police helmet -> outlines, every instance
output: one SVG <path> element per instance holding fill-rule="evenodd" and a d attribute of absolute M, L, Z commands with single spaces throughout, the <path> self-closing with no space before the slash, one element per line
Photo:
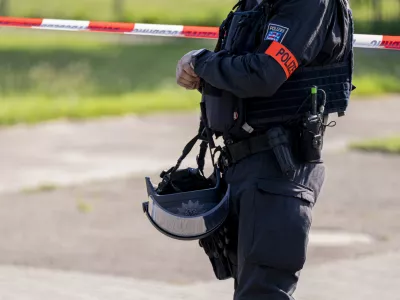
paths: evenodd
<path fill-rule="evenodd" d="M 214 167 L 214 171 L 210 177 L 206 178 L 201 170 L 192 168 L 181 170 L 165 172 L 161 173 L 162 180 L 157 187 L 154 187 L 149 177 L 145 178 L 148 196 L 148 202 L 143 202 L 143 209 L 152 225 L 163 234 L 171 238 L 181 240 L 193 240 L 205 238 L 210 235 L 222 225 L 228 216 L 230 187 L 224 183 L 221 177 L 220 171 L 218 167 Z"/>

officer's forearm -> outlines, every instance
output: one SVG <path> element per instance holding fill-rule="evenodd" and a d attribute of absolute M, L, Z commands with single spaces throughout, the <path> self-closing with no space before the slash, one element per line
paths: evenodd
<path fill-rule="evenodd" d="M 241 98 L 264 97 L 272 96 L 286 79 L 285 74 L 279 65 L 269 56 L 263 53 L 257 54 L 250 54 L 238 56 L 229 55 L 225 52 L 214 53 L 208 52 L 196 59 L 195 66 L 195 73 L 207 82 L 217 88 L 228 91 Z"/>

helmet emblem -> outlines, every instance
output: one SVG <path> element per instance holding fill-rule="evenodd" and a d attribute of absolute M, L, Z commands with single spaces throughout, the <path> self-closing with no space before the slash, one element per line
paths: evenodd
<path fill-rule="evenodd" d="M 178 210 L 181 215 L 190 216 L 198 215 L 203 209 L 204 207 L 204 205 L 199 204 L 199 201 L 193 202 L 190 200 L 189 201 L 186 205 L 186 203 L 182 203 L 182 207 L 180 208 L 178 208 Z"/>

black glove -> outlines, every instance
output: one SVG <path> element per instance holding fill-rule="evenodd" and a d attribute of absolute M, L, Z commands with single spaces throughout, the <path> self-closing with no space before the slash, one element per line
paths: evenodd
<path fill-rule="evenodd" d="M 228 279 L 233 277 L 233 266 L 230 261 L 228 257 L 227 247 L 230 241 L 228 238 L 227 233 L 228 232 L 227 228 L 222 226 L 221 228 L 212 234 L 205 238 L 199 240 L 199 245 L 203 248 L 209 259 L 212 265 L 214 273 L 218 280 L 223 280 Z"/>

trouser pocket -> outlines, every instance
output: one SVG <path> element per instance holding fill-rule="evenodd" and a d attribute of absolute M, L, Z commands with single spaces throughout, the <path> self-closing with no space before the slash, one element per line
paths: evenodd
<path fill-rule="evenodd" d="M 303 268 L 306 258 L 309 231 L 312 223 L 312 209 L 314 202 L 314 198 L 312 190 L 296 183 L 284 180 L 279 180 L 259 179 L 256 183 L 253 191 L 246 194 L 253 199 L 241 199 L 241 213 L 239 225 L 239 246 L 242 242 L 242 257 L 244 263 L 250 263 L 293 272 L 297 272 Z"/>

